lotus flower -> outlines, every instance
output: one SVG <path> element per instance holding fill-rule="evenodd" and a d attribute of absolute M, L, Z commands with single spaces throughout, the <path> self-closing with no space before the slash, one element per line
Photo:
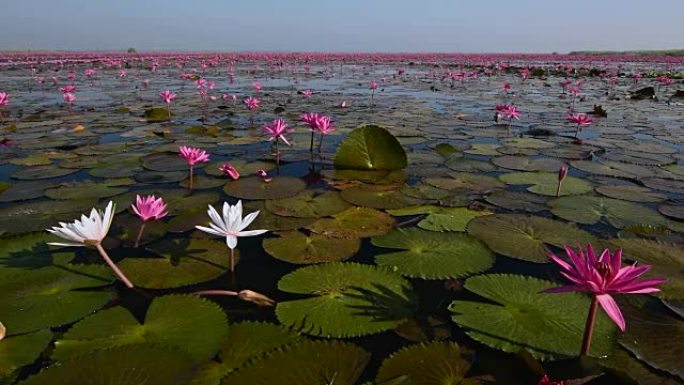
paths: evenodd
<path fill-rule="evenodd" d="M 0 92 L 0 106 L 6 106 L 9 102 L 9 94 L 4 92 Z"/>
<path fill-rule="evenodd" d="M 545 291 L 551 293 L 574 292 L 587 292 L 593 295 L 585 332 L 581 355 L 586 355 L 589 350 L 596 312 L 597 304 L 600 304 L 604 311 L 623 332 L 627 326 L 618 305 L 611 295 L 615 294 L 646 294 L 661 291 L 656 287 L 665 282 L 665 278 L 652 278 L 641 280 L 636 280 L 650 269 L 649 265 L 639 265 L 635 264 L 622 267 L 622 248 L 612 253 L 607 248 L 597 257 L 590 243 L 586 249 L 586 254 L 580 247 L 577 253 L 569 247 L 565 246 L 566 253 L 570 260 L 569 262 L 551 253 L 548 254 L 549 258 L 561 267 L 561 275 L 568 279 L 572 284 L 549 289 Z"/>
<path fill-rule="evenodd" d="M 137 195 L 135 204 L 131 205 L 131 208 L 134 212 L 143 222 L 141 225 L 138 235 L 135 242 L 135 247 L 137 248 L 142 237 L 146 222 L 160 219 L 168 215 L 167 209 L 166 205 L 161 197 L 157 198 L 153 195 L 149 195 L 144 197 Z"/>
<path fill-rule="evenodd" d="M 219 167 L 219 171 L 220 171 L 225 175 L 229 176 L 234 181 L 239 179 L 240 178 L 240 174 L 238 170 L 230 163 L 224 163 L 223 165 Z"/>
<path fill-rule="evenodd" d="M 193 188 L 193 182 L 194 168 L 195 164 L 200 163 L 204 163 L 209 161 L 209 154 L 205 151 L 199 148 L 195 148 L 186 146 L 181 146 L 179 149 L 179 156 L 185 159 L 189 167 L 190 182 L 189 185 L 190 190 L 194 189 Z"/>
<path fill-rule="evenodd" d="M 105 261 L 118 277 L 127 287 L 132 288 L 133 285 L 118 268 L 110 258 L 101 245 L 102 240 L 106 237 L 112 223 L 114 215 L 115 207 L 114 203 L 110 201 L 104 212 L 92 209 L 89 217 L 82 215 L 80 221 L 78 219 L 71 223 L 60 222 L 60 227 L 54 226 L 46 231 L 71 242 L 50 242 L 49 245 L 71 247 L 95 246 L 98 251 Z"/>
<path fill-rule="evenodd" d="M 262 128 L 265 134 L 269 137 L 267 141 L 274 141 L 276 149 L 276 156 L 279 156 L 278 143 L 281 139 L 286 145 L 291 145 L 285 135 L 290 133 L 295 130 L 291 128 L 285 123 L 283 119 L 277 119 L 269 123 L 264 124 Z"/>
<path fill-rule="evenodd" d="M 66 103 L 68 103 L 70 107 L 72 107 L 71 106 L 75 100 L 76 99 L 75 94 L 74 94 L 70 92 L 67 92 L 63 94 L 63 98 Z"/>
<path fill-rule="evenodd" d="M 568 121 L 572 122 L 576 124 L 577 124 L 575 138 L 577 138 L 582 126 L 587 126 L 592 124 L 593 122 L 594 121 L 585 114 L 572 114 L 567 117 Z"/>
<path fill-rule="evenodd" d="M 209 205 L 208 214 L 212 221 L 209 225 L 211 227 L 200 226 L 196 226 L 197 229 L 217 236 L 225 237 L 227 246 L 231 249 L 230 264 L 230 270 L 234 272 L 234 249 L 236 248 L 239 237 L 257 236 L 267 232 L 269 230 L 243 230 L 255 220 L 259 213 L 259 210 L 249 214 L 243 218 L 242 215 L 243 210 L 241 200 L 235 205 L 230 205 L 226 202 L 223 204 L 222 217 L 213 206 Z"/>

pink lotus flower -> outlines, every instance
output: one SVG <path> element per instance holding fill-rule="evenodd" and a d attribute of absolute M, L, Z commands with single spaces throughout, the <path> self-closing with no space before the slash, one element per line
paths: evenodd
<path fill-rule="evenodd" d="M 127 76 L 126 71 L 124 69 L 120 69 L 122 70 L 119 70 L 119 78 L 123 78 Z"/>
<path fill-rule="evenodd" d="M 307 89 L 302 91 L 301 90 L 301 94 L 306 98 L 308 98 L 312 96 L 313 95 L 313 91 L 309 89 Z"/>
<path fill-rule="evenodd" d="M 519 118 L 521 114 L 520 113 L 514 105 L 511 105 L 503 111 L 504 115 L 509 119 L 509 122 L 513 119 L 519 120 Z"/>
<path fill-rule="evenodd" d="M 272 178 L 268 177 L 268 175 L 266 171 L 262 169 L 260 169 L 256 171 L 256 174 L 260 177 L 261 177 L 264 183 L 268 183 L 272 182 Z"/>
<path fill-rule="evenodd" d="M 65 102 L 66 102 L 70 105 L 74 102 L 76 98 L 74 93 L 69 92 L 67 92 L 63 94 L 63 98 Z"/>
<path fill-rule="evenodd" d="M 260 82 L 256 81 L 252 83 L 252 86 L 257 93 L 261 90 L 262 86 Z"/>
<path fill-rule="evenodd" d="M 179 147 L 179 156 L 186 160 L 189 167 L 189 188 L 192 192 L 193 188 L 193 184 L 194 168 L 195 164 L 200 163 L 209 162 L 209 154 L 203 150 L 196 148 L 184 146 Z"/>
<path fill-rule="evenodd" d="M 155 195 L 149 195 L 144 197 L 137 195 L 135 204 L 131 205 L 131 208 L 138 217 L 144 222 L 155 220 L 158 220 L 164 217 L 168 214 L 167 210 L 167 206 L 164 202 L 162 197 L 156 198 Z"/>
<path fill-rule="evenodd" d="M 511 90 L 511 86 L 510 83 L 506 82 L 504 82 L 502 86 L 502 90 L 507 93 Z"/>
<path fill-rule="evenodd" d="M 369 88 L 372 90 L 374 90 L 378 88 L 379 86 L 377 82 L 373 81 L 371 81 L 370 84 Z"/>
<path fill-rule="evenodd" d="M 294 129 L 289 128 L 289 126 L 285 123 L 283 119 L 277 119 L 272 122 L 264 124 L 262 128 L 265 134 L 269 137 L 268 141 L 275 141 L 277 147 L 278 139 L 280 139 L 289 146 L 290 144 L 285 135 L 294 131 Z"/>
<path fill-rule="evenodd" d="M 9 102 L 9 94 L 5 92 L 0 92 L 0 106 L 6 106 Z"/>
<path fill-rule="evenodd" d="M 549 289 L 545 292 L 552 293 L 575 292 L 587 292 L 593 295 L 581 354 L 585 355 L 589 351 L 597 304 L 600 304 L 604 311 L 623 332 L 627 326 L 618 305 L 611 295 L 615 294 L 647 294 L 661 291 L 656 287 L 665 282 L 665 278 L 652 278 L 641 280 L 636 280 L 650 269 L 649 265 L 639 265 L 635 264 L 622 267 L 622 248 L 613 253 L 607 248 L 597 257 L 590 243 L 586 249 L 586 254 L 580 247 L 577 252 L 565 245 L 565 250 L 570 262 L 551 253 L 548 254 L 549 258 L 561 267 L 561 274 L 573 284 Z"/>
<path fill-rule="evenodd" d="M 60 88 L 59 91 L 63 93 L 71 93 L 75 92 L 76 88 L 74 85 L 67 85 L 65 86 Z"/>
<path fill-rule="evenodd" d="M 571 122 L 577 124 L 575 138 L 577 138 L 582 126 L 587 126 L 592 124 L 593 122 L 594 121 L 585 114 L 571 114 L 573 115 L 568 115 L 567 119 Z"/>
<path fill-rule="evenodd" d="M 337 106 L 340 108 L 348 108 L 349 106 L 349 104 L 345 101 L 344 100 Z"/>
<path fill-rule="evenodd" d="M 239 179 L 240 178 L 240 174 L 236 168 L 230 163 L 225 163 L 219 167 L 219 170 L 225 175 L 229 176 L 234 181 Z"/>
<path fill-rule="evenodd" d="M 261 102 L 259 99 L 250 96 L 246 98 L 243 102 L 247 108 L 250 112 L 258 108 Z"/>
<path fill-rule="evenodd" d="M 169 104 L 175 99 L 177 95 L 173 92 L 167 89 L 167 90 L 162 91 L 159 95 L 163 101 L 167 104 Z"/>

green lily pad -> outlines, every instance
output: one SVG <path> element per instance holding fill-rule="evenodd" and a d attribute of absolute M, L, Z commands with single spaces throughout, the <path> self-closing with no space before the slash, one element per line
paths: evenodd
<path fill-rule="evenodd" d="M 661 178 L 644 178 L 640 180 L 645 186 L 656 190 L 680 194 L 684 192 L 684 181 Z"/>
<path fill-rule="evenodd" d="M 557 172 L 562 167 L 567 165 L 563 162 L 557 159 L 541 158 L 533 158 L 526 156 L 500 156 L 492 158 L 492 163 L 503 168 L 522 171 L 536 171 Z"/>
<path fill-rule="evenodd" d="M 226 181 L 224 179 L 203 175 L 197 175 L 193 177 L 193 189 L 213 189 L 223 185 Z M 180 182 L 180 186 L 185 188 L 189 188 L 189 177 Z"/>
<path fill-rule="evenodd" d="M 352 131 L 340 144 L 336 153 L 334 162 L 335 168 L 340 169 L 367 170 L 399 170 L 407 167 L 407 159 L 406 154 L 401 145 L 393 135 L 383 128 L 375 125 L 366 125 L 358 128 Z"/>
<path fill-rule="evenodd" d="M 658 206 L 658 211 L 664 215 L 671 218 L 679 219 L 684 221 L 684 204 L 680 201 L 673 201 L 675 202 L 662 204 Z"/>
<path fill-rule="evenodd" d="M 49 189 L 45 191 L 45 195 L 51 199 L 64 200 L 90 200 L 108 197 L 125 193 L 128 189 L 124 187 L 114 187 L 105 182 L 81 181 L 83 182 L 75 182 L 63 185 L 53 189 Z"/>
<path fill-rule="evenodd" d="M 372 237 L 372 244 L 379 247 L 406 250 L 385 254 L 378 254 L 375 258 L 376 264 L 387 267 L 405 276 L 426 279 L 439 279 L 458 278 L 484 271 L 491 267 L 494 261 L 494 254 L 480 241 L 465 234 L 453 233 L 439 233 L 413 228 L 407 229 L 397 229 L 385 235 Z"/>
<path fill-rule="evenodd" d="M 144 111 L 144 117 L 148 123 L 153 123 L 164 122 L 169 120 L 169 112 L 167 108 L 159 107 L 154 107 Z M 173 115 L 173 112 L 170 113 Z"/>
<path fill-rule="evenodd" d="M 112 280 L 104 279 L 100 276 L 93 276 L 88 274 L 74 273 L 55 267 L 46 267 L 17 274 L 0 275 L 0 312 L 2 319 L 10 335 L 30 332 L 50 327 L 62 326 L 78 320 L 105 305 L 113 298 L 112 292 L 75 290 L 98 287 L 110 284 Z"/>
<path fill-rule="evenodd" d="M 638 360 L 622 349 L 616 349 L 606 358 L 599 360 L 599 364 L 612 374 L 630 383 L 648 385 L 648 384 L 661 385 L 681 385 L 681 381 L 674 377 L 669 377 L 660 372 L 657 372 Z"/>
<path fill-rule="evenodd" d="M 475 143 L 471 145 L 469 149 L 464 150 L 463 152 L 474 155 L 489 156 L 496 156 L 501 154 L 497 150 L 500 146 L 499 144 L 485 143 Z"/>
<path fill-rule="evenodd" d="M 174 183 L 179 182 L 183 180 L 188 177 L 188 171 L 171 171 L 167 172 L 157 171 L 143 171 L 136 173 L 134 177 L 137 182 L 151 184 L 158 183 L 162 184 L 167 183 Z"/>
<path fill-rule="evenodd" d="M 311 190 L 304 190 L 295 196 L 290 198 L 275 200 L 269 200 L 265 202 L 266 208 L 272 213 L 283 216 L 305 218 L 319 218 L 336 214 L 351 207 L 350 205 L 341 198 L 338 192 L 332 191 L 327 192 Z"/>
<path fill-rule="evenodd" d="M 665 200 L 667 196 L 651 191 L 653 190 L 636 185 L 604 185 L 596 188 L 597 192 L 608 197 L 618 199 L 635 202 L 659 202 Z"/>
<path fill-rule="evenodd" d="M 118 348 L 99 350 L 86 356 L 79 356 L 72 359 L 49 367 L 23 381 L 19 385 L 52 385 L 56 384 L 65 385 L 175 385 L 185 382 L 194 368 L 194 362 L 186 355 L 178 351 L 151 345 L 135 345 Z"/>
<path fill-rule="evenodd" d="M 143 168 L 153 171 L 165 172 L 174 171 L 184 171 L 188 172 L 189 167 L 185 160 L 178 155 L 180 154 L 168 153 L 152 153 L 141 158 Z M 196 168 L 204 167 L 207 163 L 199 163 L 194 166 Z"/>
<path fill-rule="evenodd" d="M 403 183 L 407 177 L 406 172 L 402 170 L 384 171 L 343 170 L 324 170 L 320 173 L 327 179 L 330 179 L 334 181 L 342 181 L 347 182 L 354 181 L 371 184 L 383 185 Z"/>
<path fill-rule="evenodd" d="M 490 163 L 483 161 L 473 159 L 453 157 L 448 159 L 445 163 L 446 167 L 452 170 L 466 172 L 478 173 L 479 172 L 491 172 L 496 170 L 496 167 Z"/>
<path fill-rule="evenodd" d="M 467 226 L 467 233 L 483 241 L 491 249 L 497 253 L 514 258 L 539 263 L 548 263 L 547 250 L 545 243 L 559 247 L 578 244 L 597 243 L 597 239 L 585 231 L 578 229 L 575 225 L 545 218 L 518 214 L 496 214 L 475 218 Z"/>
<path fill-rule="evenodd" d="M 181 238 L 170 240 L 162 240 L 147 247 L 159 257 L 148 257 L 142 258 L 128 257 L 119 263 L 119 267 L 131 281 L 136 283 L 139 287 L 155 289 L 162 289 L 173 288 L 191 285 L 215 279 L 228 271 L 229 267 L 229 250 L 224 242 L 215 240 L 191 238 Z M 240 258 L 236 251 L 236 264 Z"/>
<path fill-rule="evenodd" d="M 493 214 L 488 211 L 478 211 L 472 210 L 462 207 L 451 207 L 431 206 L 416 206 L 403 209 L 387 210 L 390 214 L 398 216 L 424 214 L 428 214 L 426 218 L 422 219 L 418 224 L 420 228 L 433 231 L 457 231 L 461 232 L 466 231 L 466 225 L 473 219 L 480 216 Z"/>
<path fill-rule="evenodd" d="M 254 177 L 242 178 L 236 181 L 226 183 L 223 189 L 225 193 L 236 198 L 247 199 L 259 199 L 263 200 L 274 199 L 282 199 L 295 196 L 306 188 L 306 183 L 302 180 L 297 178 L 282 176 L 284 177 L 274 177 L 272 181 L 268 183 L 264 182 L 260 177 Z"/>
<path fill-rule="evenodd" d="M 361 238 L 385 234 L 392 228 L 395 222 L 393 217 L 385 213 L 371 208 L 359 207 L 352 207 L 342 212 L 335 214 L 333 218 L 322 218 L 306 227 L 316 233 L 332 237 L 347 238 Z"/>
<path fill-rule="evenodd" d="M 370 358 L 370 354 L 354 344 L 337 341 L 305 341 L 277 351 L 235 372 L 228 374 L 222 381 L 222 385 L 242 384 L 259 385 L 291 385 L 316 384 L 355 385 Z"/>
<path fill-rule="evenodd" d="M 298 264 L 307 264 L 336 261 L 342 261 L 354 255 L 360 248 L 361 243 L 359 238 L 334 238 L 323 235 L 313 234 L 309 236 L 297 231 L 283 233 L 277 238 L 268 238 L 263 241 L 263 246 L 266 252 L 275 258 L 288 262 Z"/>
<path fill-rule="evenodd" d="M 355 205 L 379 209 L 394 209 L 416 204 L 421 202 L 418 199 L 412 198 L 402 193 L 393 186 L 362 185 L 342 190 L 340 194 L 343 200 Z"/>
<path fill-rule="evenodd" d="M 537 359 L 548 360 L 576 356 L 580 351 L 586 318 L 590 303 L 589 297 L 579 293 L 569 293 L 549 294 L 542 291 L 559 285 L 552 282 L 524 276 L 500 274 L 491 274 L 469 278 L 465 285 L 466 289 L 492 302 L 454 301 L 449 307 L 454 322 L 467 329 L 467 334 L 472 338 L 490 347 L 513 353 L 525 348 Z M 595 326 L 590 355 L 601 356 L 610 352 L 614 348 L 617 330 L 605 314 L 599 312 Z"/>
<path fill-rule="evenodd" d="M 653 176 L 654 172 L 649 168 L 632 164 L 612 161 L 596 162 L 586 160 L 570 161 L 571 166 L 578 169 L 592 174 L 625 178 L 637 178 Z"/>
<path fill-rule="evenodd" d="M 23 366 L 33 363 L 47 347 L 52 339 L 52 333 L 48 330 L 41 330 L 34 333 L 22 335 L 5 339 L 0 343 L 0 380 L 11 374 Z"/>
<path fill-rule="evenodd" d="M 399 350 L 383 361 L 376 378 L 377 384 L 430 385 L 459 384 L 477 385 L 491 381 L 491 377 L 465 377 L 472 363 L 472 356 L 462 351 L 456 343 L 450 342 L 431 342 L 433 343 L 412 345 Z"/>
<path fill-rule="evenodd" d="M 488 203 L 510 210 L 527 212 L 532 213 L 543 211 L 547 209 L 547 198 L 543 196 L 522 191 L 516 191 L 500 190 L 486 196 L 485 199 Z"/>
<path fill-rule="evenodd" d="M 662 370 L 684 379 L 684 367 L 681 359 L 684 355 L 684 344 L 680 343 L 684 340 L 684 320 L 673 314 L 646 308 L 638 308 L 634 306 L 624 306 L 624 316 L 628 323 L 626 332 L 620 339 L 620 344 L 635 355 L 638 359 L 657 369 Z"/>
<path fill-rule="evenodd" d="M 28 182 L 16 183 L 11 185 L 7 184 L 7 188 L 0 192 L 0 202 L 13 202 L 17 201 L 35 199 L 43 196 L 45 190 L 56 186 L 54 182 L 44 181 L 32 181 Z"/>
<path fill-rule="evenodd" d="M 300 229 L 310 225 L 317 220 L 314 218 L 304 218 L 280 216 L 272 213 L 265 208 L 265 201 L 259 201 L 243 202 L 244 210 L 248 212 L 259 210 L 260 213 L 250 227 L 255 228 L 268 229 L 271 231 L 279 231 Z"/>
<path fill-rule="evenodd" d="M 524 148 L 537 149 L 546 149 L 551 148 L 556 146 L 556 144 L 545 140 L 533 138 L 510 138 L 503 141 L 506 145 L 511 146 Z"/>
<path fill-rule="evenodd" d="M 584 224 L 593 224 L 598 222 L 604 217 L 613 227 L 621 228 L 640 225 L 667 226 L 666 220 L 657 212 L 649 208 L 638 204 L 616 199 L 592 196 L 578 196 L 574 197 L 564 197 L 553 200 L 549 202 L 553 214 L 566 220 Z"/>
<path fill-rule="evenodd" d="M 277 303 L 276 314 L 280 322 L 304 333 L 316 336 L 339 338 L 352 337 L 373 334 L 392 329 L 412 316 L 415 306 L 415 298 L 410 283 L 400 276 L 382 268 L 354 263 L 333 262 L 300 268 L 284 276 L 278 283 L 278 289 L 290 293 L 311 295 L 307 298 Z"/>
<path fill-rule="evenodd" d="M 254 176 L 258 170 L 263 170 L 268 171 L 276 168 L 276 163 L 271 161 L 253 161 L 249 162 L 241 159 L 232 159 L 229 163 L 238 170 L 242 177 Z M 219 168 L 224 164 L 229 162 L 223 161 L 219 161 L 215 162 L 211 162 L 204 168 L 204 172 L 209 175 L 216 176 L 225 177 L 224 173 Z"/>
<path fill-rule="evenodd" d="M 501 175 L 499 179 L 507 184 L 516 185 L 532 185 L 526 189 L 533 193 L 549 196 L 556 196 L 558 177 L 558 173 L 532 172 L 516 172 Z M 560 196 L 584 194 L 592 190 L 591 184 L 584 180 L 570 176 L 567 176 L 562 183 Z"/>
<path fill-rule="evenodd" d="M 148 309 L 142 325 L 128 310 L 119 306 L 103 310 L 77 323 L 56 342 L 52 358 L 58 361 L 64 361 L 70 357 L 88 354 L 96 350 L 149 343 L 169 346 L 188 354 L 196 362 L 201 362 L 215 356 L 228 334 L 228 324 L 225 314 L 217 304 L 196 296 L 186 295 L 170 295 L 155 298 Z"/>
<path fill-rule="evenodd" d="M 426 178 L 424 181 L 428 184 L 438 188 L 454 191 L 467 191 L 473 193 L 482 193 L 503 188 L 506 186 L 495 178 L 490 176 L 467 173 L 466 172 L 453 174 L 451 178 Z"/>
<path fill-rule="evenodd" d="M 449 196 L 450 192 L 446 190 L 440 189 L 432 186 L 421 184 L 411 186 L 409 185 L 404 185 L 399 189 L 402 193 L 410 197 L 425 200 L 437 200 L 445 198 Z"/>
<path fill-rule="evenodd" d="M 61 177 L 75 173 L 79 171 L 75 169 L 70 169 L 60 168 L 56 166 L 36 166 L 24 168 L 11 174 L 10 176 L 15 179 L 24 180 L 37 180 L 54 178 Z"/>

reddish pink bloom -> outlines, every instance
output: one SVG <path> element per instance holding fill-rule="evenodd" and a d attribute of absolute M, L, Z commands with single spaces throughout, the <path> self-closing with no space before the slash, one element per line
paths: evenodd
<path fill-rule="evenodd" d="M 265 134 L 269 137 L 268 141 L 272 141 L 280 139 L 289 146 L 290 144 L 285 135 L 290 133 L 294 131 L 294 129 L 289 128 L 289 126 L 285 123 L 283 119 L 277 119 L 272 122 L 264 124 L 262 128 Z"/>
<path fill-rule="evenodd" d="M 538 385 L 564 385 L 564 381 L 554 381 L 549 378 L 548 375 L 545 374 L 540 380 L 538 383 Z"/>
<path fill-rule="evenodd" d="M 505 92 L 509 92 L 511 90 L 511 86 L 510 83 L 506 82 L 504 82 L 502 86 L 502 88 Z"/>
<path fill-rule="evenodd" d="M 135 204 L 131 205 L 132 210 L 145 222 L 153 220 L 158 220 L 164 217 L 168 214 L 167 210 L 167 206 L 164 202 L 162 197 L 157 198 L 153 195 L 149 195 L 144 197 L 137 195 Z"/>
<path fill-rule="evenodd" d="M 169 90 L 163 90 L 159 95 L 166 104 L 170 104 L 176 97 L 177 95 L 171 91 Z"/>
<path fill-rule="evenodd" d="M 649 265 L 639 265 L 635 264 L 622 267 L 622 249 L 618 249 L 614 254 L 607 248 L 597 257 L 590 243 L 586 249 L 586 254 L 580 247 L 577 254 L 571 247 L 565 246 L 565 251 L 571 263 L 551 253 L 547 254 L 549 258 L 561 267 L 561 275 L 568 279 L 572 284 L 549 289 L 545 291 L 551 293 L 574 292 L 587 292 L 592 293 L 605 312 L 617 325 L 623 332 L 626 327 L 625 321 L 617 304 L 611 294 L 647 294 L 661 291 L 656 287 L 665 282 L 665 278 L 653 278 L 641 280 L 636 280 L 650 269 Z"/>
<path fill-rule="evenodd" d="M 259 107 L 261 101 L 256 98 L 254 98 L 250 96 L 246 98 L 243 102 L 249 111 L 252 111 Z"/>
<path fill-rule="evenodd" d="M 378 88 L 379 86 L 377 82 L 373 81 L 370 82 L 370 87 L 368 87 L 372 90 L 374 90 Z"/>
<path fill-rule="evenodd" d="M 348 108 L 349 106 L 349 104 L 345 101 L 344 100 L 337 106 L 340 108 Z"/>
<path fill-rule="evenodd" d="M 568 121 L 572 122 L 579 125 L 580 126 L 587 126 L 592 124 L 593 120 L 586 115 L 584 114 L 572 114 L 567 117 Z"/>
<path fill-rule="evenodd" d="M 510 120 L 514 119 L 519 120 L 519 118 L 521 114 L 520 113 L 514 105 L 511 105 L 503 111 L 504 115 Z"/>
<path fill-rule="evenodd" d="M 76 91 L 76 87 L 73 85 L 67 85 L 65 86 L 60 88 L 59 91 L 63 93 L 72 93 Z"/>
<path fill-rule="evenodd" d="M 63 94 L 63 97 L 64 101 L 70 104 L 72 104 L 75 100 L 76 99 L 75 94 L 74 94 L 70 92 L 67 92 Z"/>
<path fill-rule="evenodd" d="M 559 182 L 561 182 L 567 177 L 568 173 L 569 170 L 567 166 L 561 166 L 559 170 L 558 178 Z"/>
<path fill-rule="evenodd" d="M 186 146 L 181 146 L 179 149 L 179 156 L 186 160 L 189 166 L 193 167 L 195 164 L 200 163 L 209 162 L 209 154 L 205 151 L 199 148 L 190 147 Z"/>
<path fill-rule="evenodd" d="M 0 92 L 0 106 L 6 106 L 9 102 L 9 94 L 4 92 Z"/>
<path fill-rule="evenodd" d="M 313 95 L 313 91 L 309 89 L 308 89 L 301 91 L 301 94 L 306 98 L 307 98 Z"/>
<path fill-rule="evenodd" d="M 265 183 L 270 183 L 272 180 L 272 178 L 268 177 L 268 175 L 266 171 L 262 169 L 260 169 L 256 172 L 258 176 L 262 178 Z"/>
<path fill-rule="evenodd" d="M 237 180 L 240 178 L 240 174 L 236 168 L 230 163 L 224 163 L 223 165 L 219 167 L 219 169 L 223 174 L 228 176 L 233 180 Z"/>
<path fill-rule="evenodd" d="M 261 90 L 262 86 L 260 82 L 256 81 L 252 83 L 252 87 L 254 88 L 257 93 Z"/>

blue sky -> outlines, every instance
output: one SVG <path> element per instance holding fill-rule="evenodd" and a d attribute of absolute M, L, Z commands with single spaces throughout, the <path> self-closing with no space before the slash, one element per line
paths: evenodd
<path fill-rule="evenodd" d="M 562 52 L 583 49 L 647 49 L 684 48 L 684 0 L 469 0 L 240 0 L 185 0 L 4 0 L 0 7 L 1 49 L 113 50 L 134 47 L 140 50 L 170 50 L 376 52 Z"/>

